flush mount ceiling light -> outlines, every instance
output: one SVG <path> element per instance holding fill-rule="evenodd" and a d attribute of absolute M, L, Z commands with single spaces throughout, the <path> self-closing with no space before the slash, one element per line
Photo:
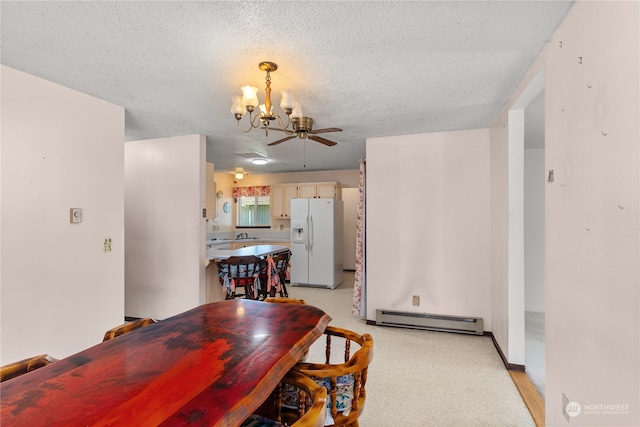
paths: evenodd
<path fill-rule="evenodd" d="M 266 165 L 268 161 L 265 159 L 253 159 L 252 162 L 255 165 Z"/>

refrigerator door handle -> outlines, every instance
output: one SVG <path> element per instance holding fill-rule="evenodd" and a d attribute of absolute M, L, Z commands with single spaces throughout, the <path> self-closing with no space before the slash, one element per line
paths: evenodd
<path fill-rule="evenodd" d="M 310 215 L 310 221 L 308 229 L 309 231 L 309 251 L 311 251 L 313 250 L 314 238 L 314 234 L 313 236 L 314 230 L 313 217 L 314 216 Z"/>
<path fill-rule="evenodd" d="M 305 236 L 305 249 L 308 253 L 309 249 L 309 235 L 310 231 L 309 226 L 309 216 L 307 213 L 305 220 L 306 231 Z"/>

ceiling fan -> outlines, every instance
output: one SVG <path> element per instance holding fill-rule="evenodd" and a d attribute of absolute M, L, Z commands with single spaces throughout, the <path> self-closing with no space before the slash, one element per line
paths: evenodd
<path fill-rule="evenodd" d="M 309 139 L 318 142 L 327 146 L 333 146 L 337 144 L 336 142 L 315 135 L 320 133 L 337 132 L 342 131 L 342 129 L 336 128 L 326 128 L 314 130 L 312 129 L 313 123 L 313 119 L 308 117 L 301 117 L 299 118 L 292 118 L 291 121 L 293 125 L 293 130 L 294 134 L 268 144 L 268 146 L 273 146 L 294 138 L 298 137 L 302 139 Z M 276 127 L 270 129 L 275 130 L 284 131 Z"/>

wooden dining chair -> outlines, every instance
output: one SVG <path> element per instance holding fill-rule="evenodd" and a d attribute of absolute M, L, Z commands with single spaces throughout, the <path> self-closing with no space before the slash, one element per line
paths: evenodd
<path fill-rule="evenodd" d="M 297 427 L 322 427 L 325 423 L 327 408 L 327 393 L 326 389 L 302 373 L 292 370 L 287 373 L 274 391 L 257 412 L 244 421 L 241 427 L 282 427 L 286 426 Z"/>
<path fill-rule="evenodd" d="M 43 354 L 25 359 L 0 367 L 0 383 L 48 365 L 57 361 L 58 360 L 47 354 Z"/>
<path fill-rule="evenodd" d="M 288 294 L 286 286 L 286 282 L 291 252 L 289 250 L 271 255 L 267 259 L 267 292 L 269 297 L 275 297 L 277 293 L 281 297 L 288 297 Z"/>
<path fill-rule="evenodd" d="M 342 426 L 359 427 L 358 419 L 363 410 L 366 397 L 366 388 L 368 369 L 373 357 L 373 338 L 368 334 L 361 335 L 345 329 L 329 326 L 328 325 L 324 333 L 326 338 L 324 363 L 302 362 L 297 363 L 293 369 L 305 374 L 328 389 L 328 406 L 326 426 Z M 351 353 L 357 347 L 356 352 Z"/>
<path fill-rule="evenodd" d="M 121 325 L 115 327 L 106 332 L 103 339 L 103 342 L 117 337 L 124 334 L 143 327 L 156 323 L 156 320 L 149 317 L 144 318 L 125 323 Z"/>
<path fill-rule="evenodd" d="M 228 300 L 237 298 L 258 299 L 259 294 L 262 286 L 267 284 L 261 284 L 261 277 L 265 277 L 266 265 L 266 261 L 255 256 L 233 256 L 223 260 L 217 261 L 219 280 L 225 291 L 225 299 Z M 244 293 L 239 293 L 237 289 L 243 289 Z"/>

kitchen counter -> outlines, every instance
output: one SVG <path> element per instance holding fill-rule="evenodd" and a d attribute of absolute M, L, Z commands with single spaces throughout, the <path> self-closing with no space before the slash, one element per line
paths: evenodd
<path fill-rule="evenodd" d="M 277 238 L 245 238 L 241 239 L 208 239 L 206 242 L 207 247 L 213 247 L 233 243 L 239 243 L 256 244 L 268 242 L 271 243 L 289 243 L 291 239 Z"/>
<path fill-rule="evenodd" d="M 213 232 L 207 232 L 206 239 L 206 247 L 211 248 L 221 246 L 226 249 L 243 245 L 276 244 L 290 244 L 290 230 L 256 229 L 238 229 L 232 230 Z M 237 238 L 241 234 L 245 235 L 249 234 L 247 238 Z"/>
<path fill-rule="evenodd" d="M 257 256 L 259 257 L 271 255 L 275 253 L 283 252 L 289 250 L 288 246 L 278 245 L 255 245 L 232 250 L 228 249 L 224 249 L 208 248 L 206 252 L 207 259 L 214 260 L 226 259 L 232 256 Z"/>

